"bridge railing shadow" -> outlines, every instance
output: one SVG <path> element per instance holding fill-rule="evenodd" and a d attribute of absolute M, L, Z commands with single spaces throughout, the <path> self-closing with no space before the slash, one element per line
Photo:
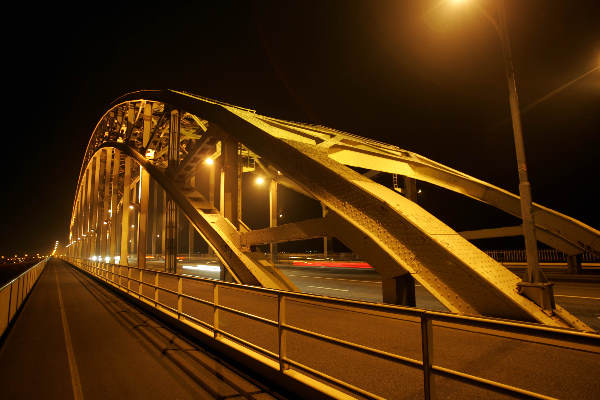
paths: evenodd
<path fill-rule="evenodd" d="M 600 335 L 573 330 L 553 328 L 537 324 L 426 311 L 412 308 L 339 299 L 309 294 L 281 291 L 119 265 L 66 258 L 74 266 L 217 341 L 230 347 L 277 371 L 336 398 L 430 398 L 434 397 L 474 398 L 501 395 L 541 399 L 571 397 L 576 398 L 593 398 L 600 390 L 600 384 L 592 372 L 600 365 Z"/>
<path fill-rule="evenodd" d="M 21 308 L 30 292 L 34 286 L 45 267 L 47 260 L 43 260 L 28 269 L 2 286 L 0 289 L 0 338 L 4 339 L 4 334 Z"/>

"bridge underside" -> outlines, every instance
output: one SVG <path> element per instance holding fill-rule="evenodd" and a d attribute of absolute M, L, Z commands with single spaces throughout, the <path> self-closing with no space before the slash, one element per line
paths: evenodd
<path fill-rule="evenodd" d="M 177 233 L 175 211 L 179 209 L 221 262 L 224 272 L 222 278 L 248 284 L 295 291 L 294 285 L 274 265 L 277 242 L 334 236 L 373 266 L 383 278 L 384 301 L 411 305 L 411 283 L 418 281 L 452 312 L 539 322 L 552 325 L 585 328 L 583 324 L 559 306 L 551 316 L 515 290 L 519 278 L 411 200 L 410 191 L 405 196 L 373 181 L 349 167 L 359 167 L 426 181 L 485 202 L 519 217 L 519 198 L 515 195 L 412 153 L 388 145 L 327 128 L 283 121 L 259 115 L 252 111 L 181 92 L 171 91 L 144 91 L 127 95 L 117 101 L 100 120 L 88 145 L 79 180 L 71 224 L 70 255 L 80 257 L 118 257 L 121 263 L 128 263 L 129 207 L 137 213 L 137 266 L 145 266 L 148 204 L 150 181 L 156 182 L 165 192 L 163 247 L 166 269 L 174 271 Z M 536 204 L 535 213 L 541 239 L 571 255 L 586 251 L 600 252 L 600 232 L 578 221 Z M 245 225 L 241 213 L 241 182 L 244 173 L 255 173 L 267 180 L 270 188 L 270 224 L 266 229 L 252 230 Z M 323 217 L 277 226 L 277 185 L 282 185 L 320 202 L 323 209 Z M 270 244 L 271 257 L 250 250 L 260 244 Z M 132 173 L 139 175 L 139 183 L 132 179 Z M 120 224 L 112 220 L 114 214 L 120 217 Z"/>

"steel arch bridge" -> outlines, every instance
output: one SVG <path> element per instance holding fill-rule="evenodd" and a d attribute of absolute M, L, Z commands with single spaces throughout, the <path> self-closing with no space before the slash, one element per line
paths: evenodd
<path fill-rule="evenodd" d="M 278 243 L 312 238 L 335 237 L 374 267 L 382 277 L 383 300 L 388 303 L 414 305 L 414 283 L 415 279 L 452 312 L 538 322 L 550 325 L 586 329 L 585 325 L 558 305 L 551 314 L 516 291 L 519 278 L 411 200 L 415 180 L 422 180 L 489 204 L 515 216 L 520 217 L 519 196 L 398 147 L 325 127 L 287 121 L 260 115 L 251 110 L 180 91 L 168 90 L 147 90 L 127 94 L 114 101 L 97 123 L 87 147 L 80 172 L 72 213 L 67 251 L 69 256 L 146 267 L 148 254 L 164 256 L 164 269 L 175 273 L 177 261 L 178 214 L 184 215 L 187 222 L 207 243 L 209 251 L 221 261 L 223 279 L 246 284 L 286 290 L 297 290 L 293 283 L 274 266 Z M 535 203 L 534 208 L 538 239 L 572 256 L 585 251 L 600 252 L 600 232 L 574 219 Z M 242 174 L 251 171 L 259 172 L 270 182 L 270 227 L 251 231 L 242 220 Z M 323 208 L 323 217 L 277 226 L 277 185 L 282 185 L 320 202 Z M 406 177 L 404 196 L 369 179 L 376 173 L 389 173 Z M 270 244 L 272 259 L 251 250 L 254 245 Z M 350 167 L 366 168 L 371 171 L 361 175 Z"/>

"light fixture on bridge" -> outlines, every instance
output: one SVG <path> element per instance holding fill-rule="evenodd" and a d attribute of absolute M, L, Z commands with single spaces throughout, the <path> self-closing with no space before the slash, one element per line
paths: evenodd
<path fill-rule="evenodd" d="M 255 184 L 259 185 L 263 185 L 265 183 L 265 179 L 261 176 L 257 176 L 255 179 Z"/>
<path fill-rule="evenodd" d="M 153 160 L 155 155 L 155 150 L 153 149 L 147 149 L 145 155 L 146 158 L 150 160 Z"/>
<path fill-rule="evenodd" d="M 209 165 L 213 165 L 214 164 L 214 160 L 210 157 L 208 157 L 207 159 L 206 157 L 205 164 Z"/>

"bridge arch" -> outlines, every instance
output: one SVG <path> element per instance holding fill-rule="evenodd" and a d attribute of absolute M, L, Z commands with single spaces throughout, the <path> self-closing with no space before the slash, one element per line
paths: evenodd
<path fill-rule="evenodd" d="M 374 182 L 346 166 L 375 157 L 381 170 L 419 178 L 427 177 L 426 173 L 415 174 L 415 163 L 427 164 L 418 156 L 385 144 L 326 128 L 288 122 L 258 115 L 251 110 L 177 91 L 143 91 L 126 95 L 116 101 L 100 120 L 89 142 L 79 179 L 71 226 L 70 246 L 75 250 L 83 232 L 79 223 L 86 192 L 82 187 L 90 162 L 99 151 L 119 151 L 140 164 L 145 172 L 159 183 L 213 248 L 234 279 L 242 283 L 294 290 L 294 286 L 268 260 L 259 258 L 249 250 L 252 245 L 313 237 L 335 236 L 372 264 L 383 277 L 385 287 L 391 288 L 392 297 L 404 289 L 397 284 L 408 277 L 417 280 L 450 310 L 459 313 L 535 321 L 558 326 L 584 326 L 558 305 L 555 315 L 548 315 L 528 299 L 516 293 L 515 286 L 521 280 L 416 204 L 397 193 Z M 249 232 L 239 220 L 239 177 L 245 168 L 258 169 L 273 182 L 290 187 L 321 202 L 330 214 L 322 218 Z M 205 159 L 218 160 L 220 165 L 220 206 L 217 212 L 210 190 L 199 190 L 191 182 L 197 168 Z M 470 182 L 468 176 L 429 161 L 429 171 L 440 171 L 454 177 L 446 180 Z M 491 199 L 488 183 L 482 195 L 466 194 L 484 201 Z M 584 245 L 593 248 L 597 240 L 588 237 Z M 242 164 L 245 156 L 249 165 Z"/>

